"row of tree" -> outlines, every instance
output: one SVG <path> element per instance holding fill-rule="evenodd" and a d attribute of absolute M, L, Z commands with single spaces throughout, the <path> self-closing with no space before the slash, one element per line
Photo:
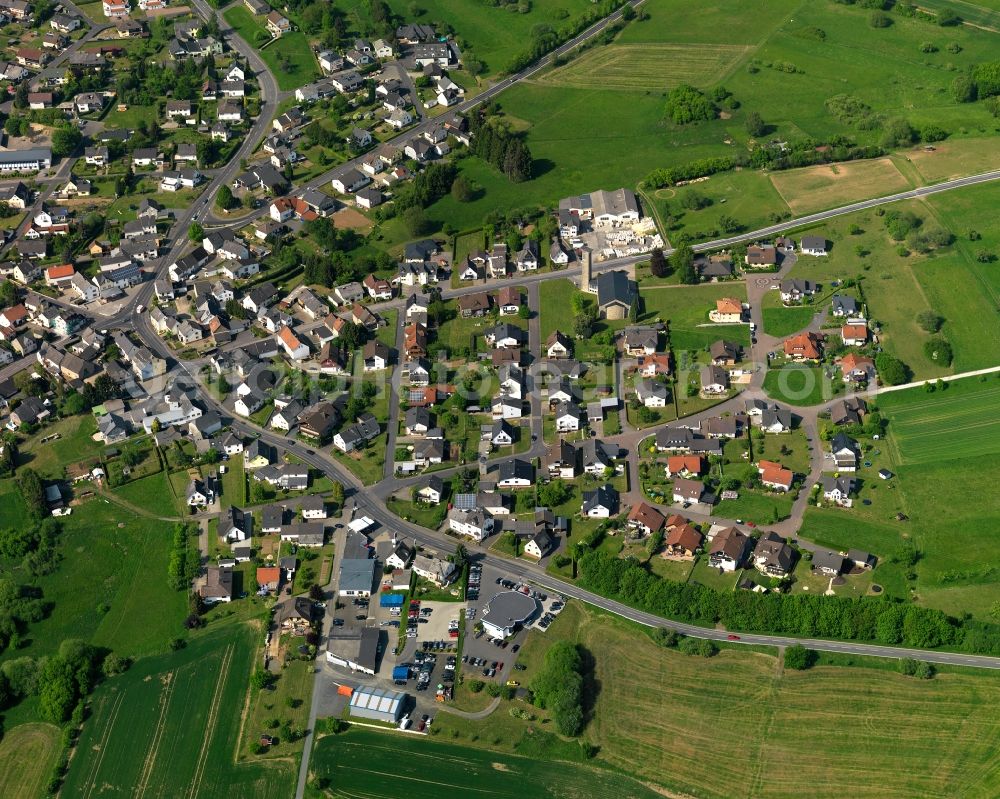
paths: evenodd
<path fill-rule="evenodd" d="M 198 533 L 197 525 L 185 523 L 177 523 L 174 528 L 171 550 L 168 565 L 168 582 L 171 588 L 179 591 L 189 588 L 199 566 L 197 554 L 190 547 L 190 538 Z"/>
<path fill-rule="evenodd" d="M 498 117 L 482 114 L 474 114 L 470 119 L 470 130 L 472 134 L 471 151 L 503 173 L 512 182 L 517 183 L 532 179 L 532 158 L 529 148 L 522 136 L 513 133 L 501 125 Z"/>
<path fill-rule="evenodd" d="M 569 641 L 557 641 L 547 650 L 542 668 L 531 684 L 534 705 L 551 712 L 559 733 L 568 736 L 577 736 L 583 729 L 585 717 L 583 705 L 584 697 L 584 660 L 580 649 Z"/>
<path fill-rule="evenodd" d="M 960 622 L 939 611 L 880 597 L 843 598 L 802 594 L 789 595 L 774 593 L 763 595 L 750 592 L 720 593 L 697 583 L 677 583 L 652 575 L 634 561 L 617 558 L 598 551 L 590 551 L 579 561 L 581 584 L 588 589 L 667 618 L 690 622 L 721 624 L 730 629 L 751 632 L 877 642 L 884 645 L 903 645 L 921 648 L 956 647 L 972 652 L 994 654 L 1000 651 L 1000 626 L 967 620 Z"/>

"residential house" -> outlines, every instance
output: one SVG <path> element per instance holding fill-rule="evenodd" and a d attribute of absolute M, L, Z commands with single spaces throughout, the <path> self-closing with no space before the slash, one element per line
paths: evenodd
<path fill-rule="evenodd" d="M 818 334 L 811 332 L 804 332 L 786 339 L 784 343 L 784 354 L 793 361 L 819 361 L 822 357 L 822 339 Z"/>
<path fill-rule="evenodd" d="M 591 518 L 608 518 L 617 514 L 619 507 L 619 496 L 617 490 L 609 484 L 605 484 L 592 491 L 584 491 L 581 509 L 582 515 Z"/>
<path fill-rule="evenodd" d="M 734 324 L 742 322 L 744 311 L 742 301 L 737 298 L 725 297 L 717 300 L 715 309 L 709 313 L 710 321 L 719 324 Z"/>
<path fill-rule="evenodd" d="M 783 578 L 791 572 L 794 562 L 794 551 L 787 543 L 785 539 L 773 532 L 768 532 L 761 535 L 752 553 L 753 566 L 759 571 L 769 576 Z"/>
<path fill-rule="evenodd" d="M 716 533 L 711 542 L 708 552 L 710 565 L 725 572 L 732 572 L 741 566 L 746 557 L 750 542 L 750 538 L 735 527 L 728 527 Z"/>

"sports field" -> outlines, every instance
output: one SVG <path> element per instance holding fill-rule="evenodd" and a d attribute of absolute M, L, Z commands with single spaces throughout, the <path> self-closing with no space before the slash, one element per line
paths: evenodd
<path fill-rule="evenodd" d="M 771 179 L 777 191 L 796 215 L 801 215 L 854 202 L 858 200 L 894 194 L 911 188 L 910 184 L 889 157 L 850 163 L 822 165 L 772 173 Z"/>
<path fill-rule="evenodd" d="M 736 45 L 715 45 L 650 43 L 646 44 L 618 44 L 590 50 L 580 57 L 544 75 L 539 82 L 545 85 L 591 89 L 660 91 L 669 89 L 683 83 L 704 87 L 710 86 L 722 80 L 749 48 Z"/>
<path fill-rule="evenodd" d="M 635 780 L 604 768 L 582 763 L 554 763 L 453 743 L 361 728 L 352 728 L 348 732 L 323 738 L 317 742 L 310 765 L 317 775 L 328 779 L 335 796 L 356 799 L 383 799 L 397 796 L 412 799 L 465 799 L 469 797 L 500 799 L 517 796 L 523 799 L 573 798 L 616 796 L 634 799 L 654 799 L 658 794 Z"/>
<path fill-rule="evenodd" d="M 933 463 L 957 459 L 968 459 L 1000 453 L 1000 379 L 990 375 L 981 383 L 975 378 L 953 382 L 945 390 L 931 393 L 918 389 L 879 395 L 879 404 L 885 414 L 891 418 L 890 439 L 896 448 L 901 465 Z"/>
<path fill-rule="evenodd" d="M 52 774 L 52 769 L 60 749 L 60 736 L 58 727 L 48 724 L 31 723 L 23 724 L 6 731 L 0 744 L 0 794 L 7 799 L 36 799 L 44 794 L 46 785 Z"/>
<path fill-rule="evenodd" d="M 294 766 L 289 762 L 252 765 L 232 762 L 238 745 L 249 674 L 255 660 L 254 636 L 249 628 L 231 624 L 198 639 L 185 649 L 172 655 L 140 660 L 128 673 L 107 683 L 93 695 L 92 714 L 86 723 L 62 793 L 81 799 L 104 796 L 203 798 L 252 797 L 258 799 L 287 799 L 294 791 Z"/>
<path fill-rule="evenodd" d="M 585 742 L 601 748 L 596 760 L 621 769 L 637 779 L 663 787 L 663 795 L 729 799 L 737 797 L 840 799 L 847 795 L 861 799 L 908 799 L 915 796 L 993 797 L 1000 789 L 1000 770 L 996 765 L 995 751 L 1000 725 L 992 706 L 1000 697 L 1000 674 L 941 673 L 933 681 L 917 681 L 886 669 L 821 665 L 805 672 L 782 670 L 774 655 L 728 647 L 709 660 L 659 648 L 633 625 L 571 603 L 545 634 L 533 633 L 521 653 L 529 685 L 545 646 L 558 637 L 580 643 L 593 658 L 596 693 L 593 717 L 582 736 Z M 517 722 L 503 705 L 490 719 L 475 723 L 438 713 L 439 740 L 511 751 L 538 722 Z M 518 796 L 574 795 L 537 793 L 526 779 Z M 593 790 L 585 796 L 615 796 Z"/>

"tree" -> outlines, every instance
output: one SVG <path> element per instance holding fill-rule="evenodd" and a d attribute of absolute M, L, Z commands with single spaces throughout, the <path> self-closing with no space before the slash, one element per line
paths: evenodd
<path fill-rule="evenodd" d="M 101 669 L 104 675 L 109 677 L 123 673 L 131 666 L 131 660 L 113 652 L 107 654 L 102 663 Z"/>
<path fill-rule="evenodd" d="M 667 263 L 662 248 L 656 247 L 650 252 L 650 270 L 653 277 L 666 277 L 669 273 Z"/>
<path fill-rule="evenodd" d="M 889 385 L 899 385 L 907 382 L 911 374 L 910 370 L 903 362 L 886 352 L 882 352 L 877 355 L 875 361 L 876 368 L 880 381 Z"/>
<path fill-rule="evenodd" d="M 583 659 L 577 646 L 567 641 L 556 641 L 546 653 L 541 671 L 532 682 L 534 704 L 552 712 L 559 733 L 566 736 L 577 736 L 583 728 Z"/>
<path fill-rule="evenodd" d="M 887 28 L 892 24 L 892 20 L 887 14 L 882 11 L 873 11 L 869 16 L 869 25 L 873 28 Z"/>
<path fill-rule="evenodd" d="M 201 224 L 195 221 L 191 223 L 188 229 L 188 237 L 191 242 L 200 243 L 204 238 L 204 230 Z"/>
<path fill-rule="evenodd" d="M 679 125 L 714 119 L 716 115 L 716 108 L 706 95 L 697 89 L 687 84 L 681 84 L 668 92 L 665 110 L 668 118 L 674 123 Z"/>
<path fill-rule="evenodd" d="M 691 285 L 698 283 L 698 277 L 697 272 L 694 266 L 694 255 L 693 251 L 689 245 L 685 243 L 679 245 L 671 256 L 671 263 L 674 272 L 678 274 L 682 283 Z"/>
<path fill-rule="evenodd" d="M 956 102 L 963 103 L 974 102 L 977 98 L 978 93 L 976 83 L 972 76 L 967 74 L 960 74 L 954 78 L 951 84 L 951 93 L 952 97 Z"/>
<path fill-rule="evenodd" d="M 924 352 L 927 358 L 935 362 L 936 364 L 946 366 L 950 365 L 953 359 L 953 352 L 950 343 L 942 336 L 938 335 L 933 337 L 926 342 L 924 346 Z"/>
<path fill-rule="evenodd" d="M 14 106 L 19 109 L 24 109 L 28 107 L 29 103 L 29 81 L 22 81 L 17 88 L 14 97 Z"/>
<path fill-rule="evenodd" d="M 919 327 L 928 333 L 935 333 L 939 331 L 944 321 L 943 317 L 931 310 L 925 310 L 917 314 L 916 321 Z"/>
<path fill-rule="evenodd" d="M 760 114 L 755 111 L 749 111 L 746 116 L 745 121 L 745 127 L 750 136 L 759 137 L 765 134 L 766 130 L 766 126 Z"/>
<path fill-rule="evenodd" d="M 574 318 L 574 335 L 580 338 L 589 338 L 593 331 L 593 326 L 596 321 L 597 314 L 592 303 L 585 303 Z"/>
<path fill-rule="evenodd" d="M 786 648 L 784 656 L 784 667 L 797 670 L 805 670 L 811 667 L 816 661 L 816 653 L 798 644 Z"/>
<path fill-rule="evenodd" d="M 61 125 L 55 129 L 52 135 L 52 152 L 54 156 L 61 157 L 66 157 L 72 154 L 80 145 L 83 139 L 82 134 L 78 127 L 74 125 Z"/>
<path fill-rule="evenodd" d="M 538 487 L 538 500 L 540 505 L 552 508 L 563 504 L 571 497 L 572 491 L 568 485 L 562 480 L 556 479 Z"/>
<path fill-rule="evenodd" d="M 257 690 L 262 690 L 267 688 L 274 684 L 277 679 L 275 675 L 263 668 L 258 668 L 251 674 L 250 683 L 253 688 Z"/>
<path fill-rule="evenodd" d="M 32 468 L 23 468 L 18 472 L 17 483 L 20 494 L 32 517 L 40 520 L 49 514 L 45 491 L 39 475 Z"/>
<path fill-rule="evenodd" d="M 414 236 L 419 236 L 424 235 L 430 231 L 431 227 L 430 221 L 423 209 L 417 206 L 411 206 L 404 211 L 402 215 L 403 221 L 409 233 Z"/>
<path fill-rule="evenodd" d="M 473 196 L 473 189 L 471 184 L 468 179 L 463 176 L 459 176 L 454 181 L 452 185 L 451 192 L 452 197 L 458 202 L 465 203 L 470 201 Z"/>
<path fill-rule="evenodd" d="M 223 184 L 219 189 L 216 195 L 216 206 L 222 210 L 227 210 L 233 205 L 234 197 L 232 191 L 228 185 Z"/>

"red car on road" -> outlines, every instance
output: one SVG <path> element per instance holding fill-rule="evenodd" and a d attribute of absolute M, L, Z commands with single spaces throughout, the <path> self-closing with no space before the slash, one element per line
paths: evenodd
<path fill-rule="evenodd" d="M 727 637 L 728 640 L 733 641 L 737 641 L 741 640 L 740 636 L 733 634 L 729 634 Z"/>

